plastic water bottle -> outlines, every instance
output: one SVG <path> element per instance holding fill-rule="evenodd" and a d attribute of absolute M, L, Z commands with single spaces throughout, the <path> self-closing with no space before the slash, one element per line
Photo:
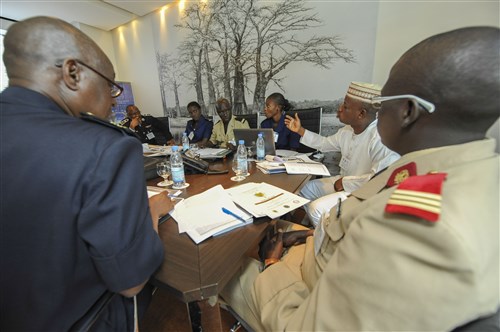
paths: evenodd
<path fill-rule="evenodd" d="M 182 188 L 185 184 L 185 178 L 183 162 L 182 156 L 179 150 L 179 146 L 172 146 L 172 153 L 170 157 L 171 171 L 172 178 L 173 182 L 173 188 Z"/>
<path fill-rule="evenodd" d="M 257 161 L 263 161 L 265 158 L 265 142 L 262 133 L 259 133 L 258 136 L 256 143 L 256 147 Z"/>
<path fill-rule="evenodd" d="M 240 170 L 242 175 L 246 176 L 248 172 L 247 153 L 247 149 L 246 149 L 244 140 L 239 140 L 239 144 L 237 149 L 237 153 L 238 167 Z"/>
<path fill-rule="evenodd" d="M 182 143 L 183 151 L 185 151 L 189 150 L 190 146 L 189 137 L 188 139 L 187 132 L 184 132 L 182 138 Z"/>

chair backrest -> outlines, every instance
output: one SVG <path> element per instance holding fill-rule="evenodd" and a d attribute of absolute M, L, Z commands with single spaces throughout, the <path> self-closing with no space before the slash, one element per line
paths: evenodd
<path fill-rule="evenodd" d="M 156 140 L 158 145 L 163 145 L 167 144 L 167 140 L 163 133 L 153 129 L 153 133 L 155 134 Z M 171 132 L 170 127 L 169 118 L 167 117 L 155 117 L 159 120 L 164 124 L 166 125 L 170 132 Z"/>
<path fill-rule="evenodd" d="M 314 107 L 316 108 L 300 109 L 293 109 L 286 114 L 294 117 L 296 112 L 300 119 L 302 126 L 306 129 L 319 134 L 321 130 L 322 107 Z M 297 151 L 303 153 L 307 153 L 316 151 L 316 150 L 306 146 L 301 143 Z"/>
<path fill-rule="evenodd" d="M 454 332 L 500 332 L 500 309 L 497 309 L 496 313 L 491 315 L 478 318 L 468 323 L 456 328 L 451 331 Z"/>
<path fill-rule="evenodd" d="M 235 115 L 235 117 L 236 119 L 242 121 L 240 120 L 245 119 L 249 124 L 250 128 L 258 128 L 258 113 L 254 113 L 250 114 L 245 114 Z"/>

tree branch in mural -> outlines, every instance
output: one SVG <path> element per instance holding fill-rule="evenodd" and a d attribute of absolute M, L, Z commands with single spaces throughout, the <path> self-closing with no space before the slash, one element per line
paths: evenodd
<path fill-rule="evenodd" d="M 171 117 L 180 117 L 181 115 L 179 96 L 179 89 L 181 85 L 182 63 L 178 60 L 177 60 L 165 53 L 163 55 L 156 51 L 156 61 L 157 61 L 160 89 L 164 113 L 164 116 Z M 170 90 L 173 91 L 175 100 L 175 115 L 170 113 L 167 108 L 166 101 L 166 92 Z"/>
<path fill-rule="evenodd" d="M 281 87 L 282 74 L 290 63 L 304 62 L 327 69 L 336 61 L 354 62 L 352 51 L 344 47 L 339 36 L 311 36 L 305 32 L 320 26 L 321 22 L 316 13 L 312 13 L 312 9 L 306 6 L 304 0 L 286 0 L 274 3 L 260 2 L 253 0 L 221 0 L 193 4 L 186 9 L 182 22 L 177 27 L 188 30 L 188 36 L 180 47 L 183 63 L 187 64 L 194 75 L 188 80 L 192 81 L 197 93 L 198 102 L 205 108 L 202 77 L 206 83 L 209 100 L 209 114 L 213 114 L 213 107 L 216 97 L 223 96 L 232 100 L 234 115 L 262 111 L 268 85 L 271 81 Z M 248 109 L 245 97 L 246 90 L 253 94 L 253 103 L 252 110 Z M 249 83 L 255 83 L 254 88 L 248 87 Z"/>

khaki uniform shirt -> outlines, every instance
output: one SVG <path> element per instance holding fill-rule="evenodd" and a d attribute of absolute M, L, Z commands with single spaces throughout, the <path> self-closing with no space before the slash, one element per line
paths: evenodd
<path fill-rule="evenodd" d="M 335 210 L 330 211 L 330 219 L 324 225 L 325 237 L 319 242 L 319 231 L 304 244 L 289 252 L 283 259 L 256 276 L 251 289 L 250 310 L 258 315 L 265 330 L 337 331 L 342 330 L 369 331 L 405 330 L 420 331 L 449 330 L 482 316 L 495 312 L 499 304 L 499 156 L 494 152 L 495 140 L 487 139 L 459 145 L 424 150 L 407 154 L 388 169 L 374 178 L 342 203 L 339 219 Z M 385 213 L 384 209 L 396 186 L 386 187 L 393 170 L 414 161 L 418 176 L 434 171 L 448 173 L 442 186 L 441 211 L 438 221 L 434 223 L 410 215 Z M 318 256 L 314 254 L 314 240 L 320 243 Z"/>
<path fill-rule="evenodd" d="M 250 129 L 248 122 L 244 118 L 240 121 L 235 119 L 234 115 L 232 115 L 231 119 L 228 124 L 227 131 L 225 133 L 224 126 L 222 120 L 217 121 L 214 126 L 210 140 L 215 145 L 219 144 L 220 148 L 228 148 L 228 142 L 235 140 L 233 129 Z M 236 141 L 233 145 L 237 145 Z"/>

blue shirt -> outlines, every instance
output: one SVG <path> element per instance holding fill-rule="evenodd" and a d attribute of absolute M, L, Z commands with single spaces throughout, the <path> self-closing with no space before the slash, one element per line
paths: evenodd
<path fill-rule="evenodd" d="M 276 149 L 297 149 L 300 145 L 300 135 L 291 131 L 291 130 L 287 128 L 284 122 L 285 117 L 285 113 L 283 112 L 277 126 L 274 130 L 279 135 L 278 140 L 275 144 Z M 262 120 L 261 124 L 261 128 L 273 128 L 273 118 Z"/>
<path fill-rule="evenodd" d="M 202 116 L 201 116 L 197 123 L 195 128 L 194 124 L 194 120 L 190 120 L 187 122 L 186 131 L 189 138 L 191 132 L 193 132 L 193 136 L 190 140 L 191 143 L 196 143 L 203 140 L 205 138 L 209 139 L 211 136 L 213 128 L 213 122 L 208 120 Z"/>

